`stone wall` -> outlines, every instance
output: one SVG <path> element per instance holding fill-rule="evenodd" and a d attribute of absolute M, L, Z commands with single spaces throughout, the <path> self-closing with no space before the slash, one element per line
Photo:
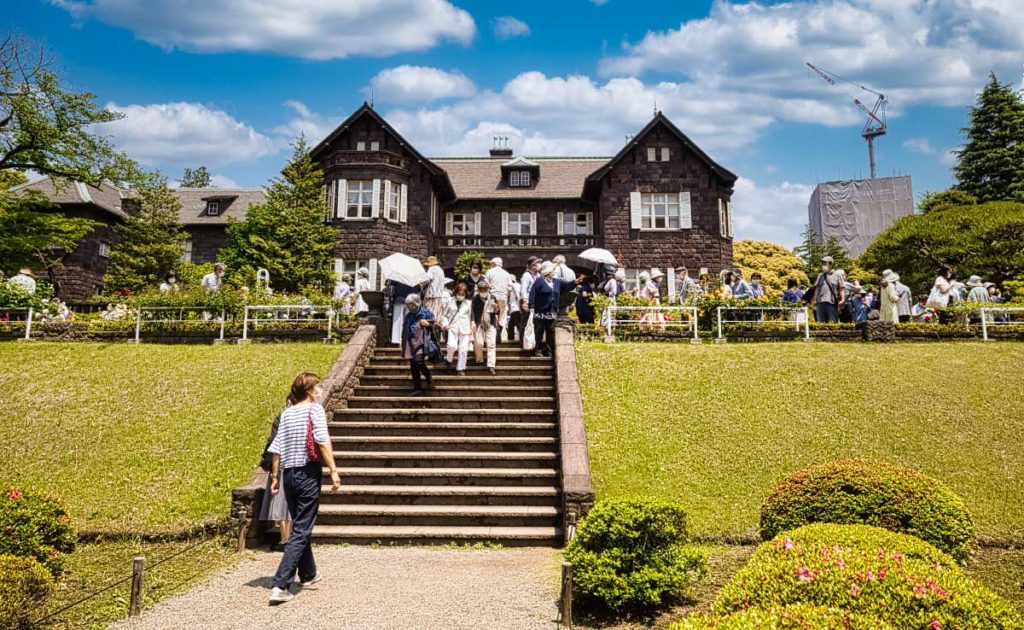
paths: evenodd
<path fill-rule="evenodd" d="M 227 239 L 225 225 L 188 225 L 184 227 L 192 242 L 192 249 L 191 262 L 197 264 L 217 262 L 219 251 L 226 245 Z"/>
<path fill-rule="evenodd" d="M 713 173 L 707 163 L 680 142 L 676 136 L 661 124 L 640 140 L 639 144 L 604 176 L 599 204 L 604 247 L 614 253 L 621 264 L 628 268 L 673 267 L 685 262 L 692 271 L 706 266 L 712 274 L 732 265 L 732 238 L 721 238 L 718 199 L 730 200 L 732 190 Z M 630 193 L 635 191 L 646 192 L 665 192 L 690 191 L 693 229 L 670 231 L 643 231 L 630 229 Z M 670 152 L 670 162 L 647 162 L 648 147 L 667 147 Z"/>
<path fill-rule="evenodd" d="M 582 395 L 577 372 L 574 342 L 574 326 L 571 320 L 561 318 L 555 322 L 555 366 L 561 457 L 563 528 L 566 544 L 574 537 L 576 524 L 588 513 L 594 502 L 594 492 L 592 483 L 583 412 Z"/>
<path fill-rule="evenodd" d="M 100 243 L 107 243 L 111 248 L 118 242 L 118 236 L 113 224 L 114 218 L 108 213 L 86 204 L 62 206 L 63 214 L 72 217 L 88 218 L 103 224 L 87 235 L 72 252 L 63 259 L 62 264 L 51 271 L 51 279 L 55 285 L 57 296 L 66 301 L 85 300 L 95 295 L 102 289 L 104 276 L 109 265 L 109 258 L 100 255 Z"/>

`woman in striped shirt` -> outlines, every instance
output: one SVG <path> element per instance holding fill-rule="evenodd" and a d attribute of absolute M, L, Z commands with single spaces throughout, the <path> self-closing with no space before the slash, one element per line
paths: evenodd
<path fill-rule="evenodd" d="M 292 532 L 285 546 L 284 553 L 274 578 L 269 603 L 273 605 L 290 601 L 294 596 L 288 590 L 297 572 L 302 586 L 309 586 L 323 579 L 317 570 L 311 546 L 311 534 L 317 516 L 324 466 L 329 469 L 333 492 L 339 489 L 340 483 L 326 422 L 325 409 L 316 401 L 321 395 L 320 379 L 316 374 L 305 372 L 297 376 L 292 385 L 289 399 L 296 402 L 282 412 L 278 430 L 268 450 L 272 454 L 271 493 L 277 495 L 283 485 L 292 521 Z M 310 447 L 319 457 L 310 458 Z M 311 439 L 314 444 L 306 444 Z"/>

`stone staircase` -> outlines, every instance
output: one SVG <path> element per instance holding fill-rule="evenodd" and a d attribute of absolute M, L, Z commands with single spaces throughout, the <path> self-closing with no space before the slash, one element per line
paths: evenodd
<path fill-rule="evenodd" d="M 560 545 L 563 541 L 559 437 L 553 360 L 529 356 L 516 347 L 499 347 L 496 375 L 492 376 L 485 367 L 470 364 L 462 378 L 440 365 L 432 369 L 435 387 L 420 397 L 412 397 L 408 365 L 396 347 L 378 347 L 345 406 L 335 409 L 329 427 L 342 484 L 340 490 L 332 492 L 326 475 L 314 537 L 317 542 L 374 543 L 435 543 L 487 541 L 507 545 Z"/>

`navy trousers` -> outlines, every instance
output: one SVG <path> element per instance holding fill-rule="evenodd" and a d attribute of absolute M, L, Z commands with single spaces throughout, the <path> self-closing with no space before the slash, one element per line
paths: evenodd
<path fill-rule="evenodd" d="M 321 488 L 322 464 L 318 462 L 299 467 L 284 469 L 283 484 L 289 511 L 293 521 L 291 535 L 285 545 L 283 556 L 273 580 L 273 586 L 286 590 L 294 580 L 297 571 L 300 581 L 306 581 L 313 578 L 317 572 L 311 545 L 311 536 L 318 509 Z"/>
<path fill-rule="evenodd" d="M 815 307 L 815 318 L 818 323 L 838 323 L 840 318 L 838 308 L 835 304 L 827 303 L 818 303 Z"/>

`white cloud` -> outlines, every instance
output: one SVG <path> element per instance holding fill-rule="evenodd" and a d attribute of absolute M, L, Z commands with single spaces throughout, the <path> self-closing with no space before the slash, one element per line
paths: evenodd
<path fill-rule="evenodd" d="M 319 114 L 311 111 L 305 104 L 296 100 L 289 100 L 284 102 L 284 106 L 293 111 L 292 117 L 284 124 L 273 129 L 274 134 L 288 142 L 294 141 L 300 134 L 304 134 L 310 146 L 315 146 L 328 135 L 341 123 L 342 119 Z"/>
<path fill-rule="evenodd" d="M 682 22 L 677 29 L 648 33 L 638 42 L 624 44 L 621 53 L 602 59 L 601 70 L 607 76 L 636 75 L 650 71 L 679 73 L 698 85 L 714 88 L 727 85 L 750 93 L 781 98 L 786 102 L 803 99 L 826 104 L 840 102 L 853 110 L 842 90 L 834 90 L 808 71 L 803 62 L 807 61 L 887 93 L 896 112 L 912 104 L 959 105 L 969 103 L 991 69 L 1006 77 L 1017 77 L 1024 45 L 1024 15 L 1018 0 L 842 0 L 811 2 L 789 2 L 767 5 L 756 2 L 738 4 L 724 0 L 714 3 L 709 17 Z M 813 111 L 791 112 L 790 117 L 815 122 Z"/>
<path fill-rule="evenodd" d="M 122 106 L 115 103 L 107 103 L 107 109 L 124 113 L 124 119 L 96 126 L 99 133 L 111 136 L 115 144 L 133 158 L 147 165 L 201 165 L 216 166 L 253 159 L 277 152 L 281 146 L 280 142 L 237 120 L 226 112 L 199 103 L 183 102 Z"/>
<path fill-rule="evenodd" d="M 477 29 L 471 14 L 443 0 L 49 0 L 67 10 L 79 20 L 91 19 L 131 30 L 137 38 L 165 48 L 207 53 L 235 51 L 272 53 L 316 59 L 330 59 L 361 55 L 379 56 L 428 49 L 448 40 L 469 45 Z"/>
<path fill-rule="evenodd" d="M 529 35 L 531 31 L 528 24 L 512 16 L 503 16 L 495 19 L 493 23 L 495 36 L 499 39 L 507 39 Z"/>
<path fill-rule="evenodd" d="M 239 184 L 229 177 L 221 174 L 214 174 L 211 179 L 213 187 L 218 188 L 238 188 Z"/>
<path fill-rule="evenodd" d="M 430 101 L 446 98 L 471 96 L 477 92 L 473 82 L 459 71 L 450 72 L 430 67 L 403 65 L 397 67 L 386 69 L 377 74 L 371 81 L 374 98 L 387 102 L 403 102 Z"/>
<path fill-rule="evenodd" d="M 785 182 L 778 184 L 761 186 L 753 180 L 741 177 L 736 182 L 732 199 L 732 204 L 734 215 L 734 229 L 737 239 L 751 239 L 771 241 L 789 247 L 794 247 L 800 243 L 800 235 L 808 221 L 808 202 L 815 186 L 810 184 Z"/>
<path fill-rule="evenodd" d="M 925 137 L 909 138 L 902 143 L 903 148 L 911 152 L 923 155 L 930 156 L 935 155 L 938 151 L 931 143 L 929 139 Z"/>

